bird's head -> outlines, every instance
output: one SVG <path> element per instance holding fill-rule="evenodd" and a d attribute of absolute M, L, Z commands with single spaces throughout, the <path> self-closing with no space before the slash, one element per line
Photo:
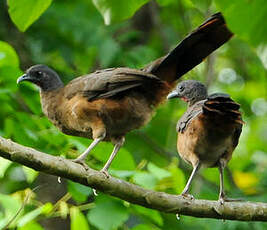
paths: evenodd
<path fill-rule="evenodd" d="M 203 100 L 207 98 L 207 90 L 205 86 L 205 85 L 198 81 L 194 80 L 186 80 L 181 82 L 177 85 L 176 89 L 171 92 L 167 97 L 167 99 L 177 98 L 181 98 L 184 101 L 190 104 L 188 105 L 190 106 L 201 100 Z"/>
<path fill-rule="evenodd" d="M 58 75 L 55 71 L 48 67 L 44 65 L 35 65 L 26 70 L 26 73 L 17 79 L 17 83 L 19 83 L 23 81 L 28 81 L 33 83 L 40 87 L 42 91 L 49 91 L 57 89 L 61 87 L 63 87 L 63 83 Z"/>

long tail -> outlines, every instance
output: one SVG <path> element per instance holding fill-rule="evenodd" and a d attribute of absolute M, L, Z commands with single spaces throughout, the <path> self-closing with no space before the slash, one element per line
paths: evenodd
<path fill-rule="evenodd" d="M 151 73 L 157 76 L 161 79 L 170 83 L 175 81 L 190 70 L 200 63 L 210 54 L 229 40 L 233 35 L 233 34 L 227 27 L 224 19 L 221 13 L 216 13 L 208 19 L 201 25 L 191 33 L 174 48 L 170 53 L 165 56 L 158 59 L 146 66 L 143 70 Z"/>

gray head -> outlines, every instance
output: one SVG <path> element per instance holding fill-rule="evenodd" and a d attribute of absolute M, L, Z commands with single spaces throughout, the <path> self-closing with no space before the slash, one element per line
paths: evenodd
<path fill-rule="evenodd" d="M 198 81 L 194 80 L 187 80 L 181 82 L 177 85 L 176 89 L 171 92 L 167 97 L 167 99 L 176 98 L 180 98 L 186 102 L 188 102 L 190 106 L 201 100 L 203 100 L 207 98 L 207 90 L 205 86 L 205 85 Z"/>
<path fill-rule="evenodd" d="M 63 87 L 64 85 L 60 78 L 56 72 L 50 68 L 44 65 L 35 65 L 26 70 L 26 73 L 17 79 L 17 83 L 19 83 L 23 81 L 29 81 L 35 84 L 41 88 L 41 90 L 45 91 L 49 91 L 57 89 Z"/>

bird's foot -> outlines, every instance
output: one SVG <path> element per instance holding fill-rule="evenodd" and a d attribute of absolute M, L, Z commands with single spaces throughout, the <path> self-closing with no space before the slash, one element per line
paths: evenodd
<path fill-rule="evenodd" d="M 111 177 L 110 176 L 107 169 L 104 168 L 99 171 L 104 174 L 106 177 L 107 178 Z"/>
<path fill-rule="evenodd" d="M 86 164 L 84 160 L 81 160 L 78 158 L 71 160 L 72 161 L 75 163 L 77 163 L 83 166 L 87 172 L 89 170 L 89 166 Z"/>
<path fill-rule="evenodd" d="M 229 198 L 226 196 L 220 196 L 218 201 L 220 201 L 218 202 L 222 205 L 224 205 L 225 202 L 237 202 L 244 201 L 244 199 L 240 198 Z"/>
<path fill-rule="evenodd" d="M 110 176 L 107 170 L 107 169 L 104 168 L 99 171 L 104 174 L 106 177 L 107 178 L 111 177 Z M 94 196 L 98 196 L 98 193 L 96 189 L 92 189 L 93 191 Z"/>
<path fill-rule="evenodd" d="M 182 193 L 181 196 L 186 199 L 194 200 L 195 199 L 194 196 L 188 193 Z"/>

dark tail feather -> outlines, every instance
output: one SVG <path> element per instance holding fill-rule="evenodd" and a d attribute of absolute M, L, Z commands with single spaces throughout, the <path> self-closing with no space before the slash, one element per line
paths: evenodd
<path fill-rule="evenodd" d="M 177 47 L 164 57 L 160 58 L 146 66 L 143 70 L 151 73 L 157 76 L 161 79 L 171 83 L 175 81 L 190 70 L 200 63 L 210 54 L 225 43 L 231 38 L 233 34 L 227 27 L 224 19 L 221 13 L 217 13 L 208 18 L 204 23 L 191 33 L 182 41 L 177 45 Z"/>
<path fill-rule="evenodd" d="M 241 116 L 241 112 L 239 111 L 240 105 L 232 100 L 229 95 L 225 94 L 213 94 L 208 97 L 208 98 L 203 107 L 203 113 L 209 116 L 215 117 L 219 116 L 226 120 L 242 124 L 244 123 L 242 120 Z"/>

